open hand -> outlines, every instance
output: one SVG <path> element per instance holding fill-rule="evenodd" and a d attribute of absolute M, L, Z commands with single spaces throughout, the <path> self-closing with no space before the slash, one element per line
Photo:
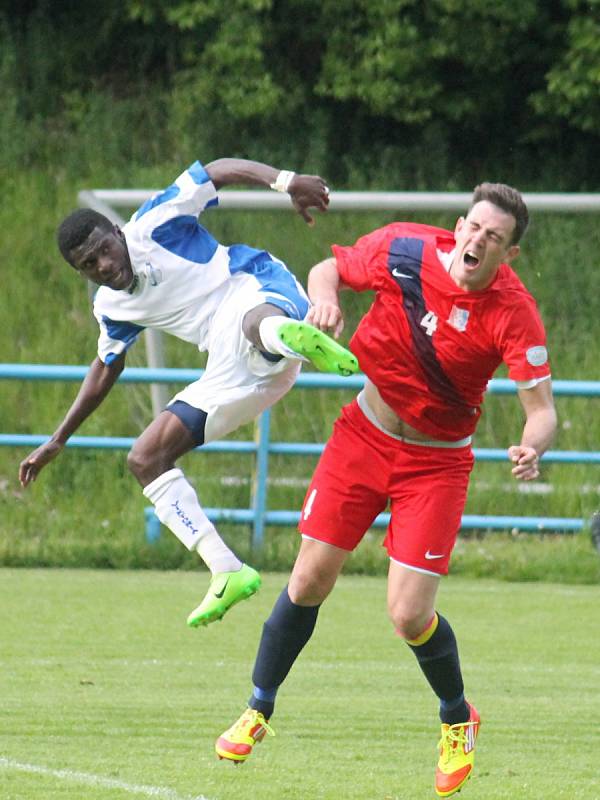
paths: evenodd
<path fill-rule="evenodd" d="M 62 450 L 64 445 L 54 441 L 49 441 L 40 446 L 22 461 L 19 468 L 19 481 L 24 488 L 36 479 L 41 469 L 56 457 Z"/>

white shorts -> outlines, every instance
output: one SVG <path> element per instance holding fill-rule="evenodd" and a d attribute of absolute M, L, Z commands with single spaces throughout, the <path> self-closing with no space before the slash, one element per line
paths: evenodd
<path fill-rule="evenodd" d="M 291 389 L 300 371 L 302 361 L 284 358 L 274 363 L 264 358 L 258 349 L 243 335 L 242 322 L 247 311 L 266 302 L 277 305 L 289 312 L 290 298 L 269 292 L 268 296 L 260 290 L 258 282 L 250 275 L 239 273 L 232 277 L 229 287 L 211 321 L 208 342 L 208 358 L 205 370 L 200 379 L 184 388 L 169 402 L 182 401 L 207 413 L 204 431 L 204 443 L 222 438 L 242 425 L 251 421 L 276 402 Z M 299 287 L 300 294 L 305 297 L 304 291 Z"/>

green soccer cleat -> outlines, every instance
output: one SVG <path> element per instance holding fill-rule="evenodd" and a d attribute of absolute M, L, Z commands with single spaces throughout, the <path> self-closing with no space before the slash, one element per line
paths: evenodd
<path fill-rule="evenodd" d="M 329 336 L 310 324 L 298 321 L 291 321 L 283 323 L 279 328 L 278 336 L 285 345 L 300 356 L 309 360 L 319 371 L 349 376 L 358 372 L 359 368 L 358 360 L 351 352 L 339 344 Z"/>
<path fill-rule="evenodd" d="M 240 571 L 217 573 L 212 577 L 207 593 L 202 602 L 187 618 L 187 625 L 191 627 L 205 626 L 215 621 L 220 620 L 232 606 L 256 593 L 262 583 L 259 573 L 250 566 L 243 564 Z"/>

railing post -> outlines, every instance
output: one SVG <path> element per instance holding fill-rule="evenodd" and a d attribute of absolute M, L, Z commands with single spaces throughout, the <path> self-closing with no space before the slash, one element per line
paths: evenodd
<path fill-rule="evenodd" d="M 153 544 L 159 540 L 161 536 L 161 525 L 160 521 L 156 515 L 153 506 L 144 508 L 145 530 L 145 538 L 148 543 Z"/>
<path fill-rule="evenodd" d="M 270 432 L 270 409 L 266 409 L 260 416 L 255 425 L 255 441 L 257 445 L 255 469 L 253 478 L 251 504 L 253 511 L 253 524 L 252 543 L 251 547 L 253 556 L 260 555 L 264 542 L 264 536 L 266 505 Z"/>
<path fill-rule="evenodd" d="M 161 332 L 153 329 L 146 329 L 145 333 L 146 355 L 149 368 L 164 368 L 165 364 L 163 338 Z M 163 411 L 169 400 L 169 394 L 168 387 L 162 384 L 156 383 L 152 383 L 150 388 L 151 390 L 152 415 L 156 416 Z"/>

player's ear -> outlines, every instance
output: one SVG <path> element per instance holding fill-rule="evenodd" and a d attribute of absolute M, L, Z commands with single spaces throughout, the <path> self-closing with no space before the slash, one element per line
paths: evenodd
<path fill-rule="evenodd" d="M 455 235 L 460 232 L 464 224 L 465 220 L 465 218 L 461 216 L 457 219 L 454 230 Z"/>
<path fill-rule="evenodd" d="M 504 259 L 506 263 L 511 263 L 517 258 L 520 253 L 520 246 L 517 244 L 508 247 L 506 258 Z"/>
<path fill-rule="evenodd" d="M 82 274 L 80 269 L 79 268 L 76 264 L 72 254 L 72 251 L 70 251 L 67 256 L 63 256 L 65 262 L 75 271 L 79 274 Z"/>

